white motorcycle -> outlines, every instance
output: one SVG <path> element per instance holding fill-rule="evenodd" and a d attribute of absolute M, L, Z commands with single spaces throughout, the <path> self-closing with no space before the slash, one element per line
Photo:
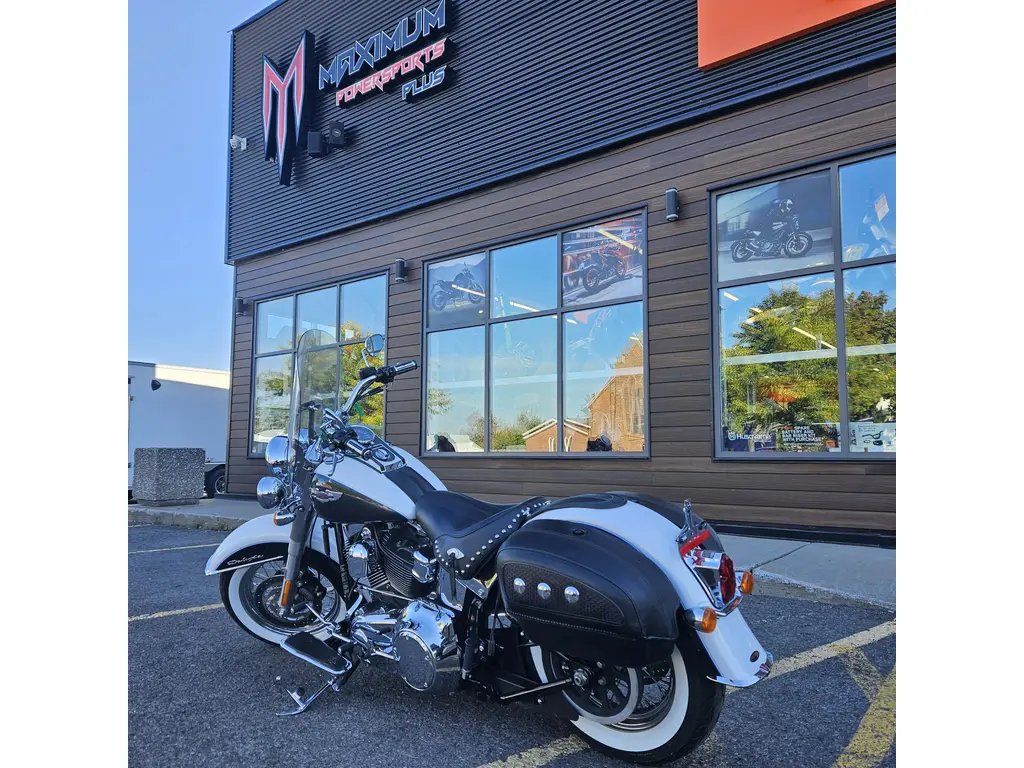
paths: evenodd
<path fill-rule="evenodd" d="M 626 492 L 592 493 L 559 500 L 535 497 L 509 507 L 450 492 L 420 460 L 349 420 L 354 404 L 384 390 L 397 376 L 417 369 L 415 361 L 380 367 L 365 365 L 343 408 L 335 412 L 307 396 L 320 390 L 310 351 L 335 342 L 321 331 L 309 331 L 301 337 L 296 357 L 289 436 L 272 439 L 265 456 L 274 474 L 258 482 L 259 503 L 275 513 L 246 522 L 223 541 L 206 565 L 207 575 L 220 574 L 223 603 L 240 627 L 327 672 L 327 681 L 308 697 L 300 688 L 288 691 L 296 705 L 284 714 L 299 714 L 327 689 L 339 690 L 361 663 L 387 659 L 414 691 L 467 687 L 496 702 L 527 701 L 570 721 L 594 748 L 630 762 L 652 764 L 676 759 L 694 750 L 714 730 L 727 686 L 748 687 L 769 675 L 773 658 L 757 641 L 737 607 L 753 590 L 753 575 L 737 574 L 716 533 L 690 507 Z M 383 350 L 382 336 L 368 338 L 362 360 Z"/>

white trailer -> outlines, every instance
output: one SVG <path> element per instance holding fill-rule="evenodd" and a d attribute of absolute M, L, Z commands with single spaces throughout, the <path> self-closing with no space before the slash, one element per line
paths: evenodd
<path fill-rule="evenodd" d="M 203 448 L 206 453 L 205 487 L 208 497 L 225 490 L 225 472 L 229 410 L 229 375 L 227 371 L 194 368 L 128 361 L 129 424 L 128 445 L 128 489 L 132 491 L 134 455 L 135 448 Z"/>

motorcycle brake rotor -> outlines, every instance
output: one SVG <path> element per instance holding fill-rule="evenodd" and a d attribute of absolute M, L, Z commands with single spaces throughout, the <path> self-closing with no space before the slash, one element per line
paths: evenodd
<path fill-rule="evenodd" d="M 286 616 L 284 610 L 280 605 L 280 598 L 285 577 L 281 574 L 266 579 L 259 584 L 254 591 L 254 599 L 257 605 L 261 607 L 267 617 L 284 626 L 295 626 L 310 623 L 314 618 L 312 613 L 305 607 L 305 603 L 312 603 L 319 613 L 321 609 L 320 600 L 306 581 L 301 582 L 296 593 L 291 614 Z"/>

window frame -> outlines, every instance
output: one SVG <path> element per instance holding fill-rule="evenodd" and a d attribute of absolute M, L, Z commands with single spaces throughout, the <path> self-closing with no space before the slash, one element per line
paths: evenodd
<path fill-rule="evenodd" d="M 856 150 L 832 155 L 820 160 L 791 166 L 709 187 L 707 191 L 707 224 L 710 266 L 709 275 L 709 302 L 712 361 L 711 375 L 712 429 L 712 461 L 757 461 L 896 462 L 896 452 L 850 452 L 849 399 L 846 344 L 844 274 L 846 270 L 883 264 L 895 264 L 898 257 L 894 254 L 847 262 L 843 262 L 840 167 L 896 153 L 896 141 L 891 141 Z M 720 315 L 719 291 L 732 287 L 753 285 L 830 272 L 835 280 L 838 395 L 840 412 L 839 424 L 840 448 L 839 452 L 728 452 L 723 450 Z M 829 171 L 833 228 L 833 265 L 781 271 L 752 277 L 718 282 L 718 252 L 717 199 L 727 194 L 757 186 L 825 170 Z"/>
<path fill-rule="evenodd" d="M 422 263 L 421 328 L 420 341 L 423 361 L 420 379 L 420 433 L 417 449 L 419 458 L 450 460 L 464 459 L 565 460 L 574 461 L 586 459 L 639 461 L 651 459 L 650 432 L 649 296 L 649 269 L 648 204 L 644 202 L 572 220 L 562 225 L 531 230 L 511 238 L 495 240 L 424 259 Z M 557 358 L 556 449 L 564 446 L 564 315 L 584 310 L 641 302 L 643 323 L 644 409 L 643 419 L 644 449 L 638 452 L 560 452 L 492 451 L 488 449 L 491 435 L 491 327 L 496 324 L 554 315 L 557 321 Z M 484 327 L 484 450 L 479 452 L 457 453 L 427 450 L 427 335 L 471 327 Z M 574 231 L 631 215 L 640 217 L 643 231 L 644 271 L 640 293 L 626 298 L 564 304 L 562 282 L 563 254 L 563 235 Z M 552 236 L 556 236 L 556 303 L 554 307 L 535 313 L 518 314 L 509 318 L 492 318 L 493 251 Z M 487 312 L 484 319 L 429 328 L 430 266 L 449 260 L 484 253 L 487 260 L 486 286 Z"/>
<path fill-rule="evenodd" d="M 250 299 L 252 306 L 250 330 L 251 336 L 249 410 L 248 416 L 246 458 L 261 460 L 265 455 L 252 451 L 254 433 L 256 388 L 255 383 L 257 361 L 265 358 L 291 356 L 292 374 L 294 376 L 298 321 L 299 297 L 333 287 L 337 293 L 335 327 L 340 331 L 342 286 L 384 276 L 384 288 L 385 352 L 390 348 L 387 342 L 387 329 L 390 313 L 389 309 L 390 291 L 389 269 L 385 268 L 357 274 L 341 280 L 334 279 L 308 285 L 299 290 L 283 291 L 257 296 Z M 258 317 L 259 306 L 267 302 L 288 297 L 293 299 L 292 318 L 293 337 L 290 349 L 257 353 Z M 365 337 L 358 340 L 340 341 L 336 344 L 311 348 L 310 352 L 325 349 L 338 349 L 337 379 L 339 383 L 339 404 L 341 395 L 340 388 L 343 380 L 340 369 L 343 357 L 341 353 L 342 348 L 364 343 Z M 388 397 L 384 396 L 382 433 L 386 430 Z"/>

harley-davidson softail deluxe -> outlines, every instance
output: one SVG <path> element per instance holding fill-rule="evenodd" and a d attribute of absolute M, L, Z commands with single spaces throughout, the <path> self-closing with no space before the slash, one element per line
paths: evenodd
<path fill-rule="evenodd" d="M 392 664 L 413 691 L 459 686 L 498 702 L 529 701 L 569 720 L 596 749 L 636 763 L 655 763 L 675 759 L 695 749 L 714 729 L 728 686 L 747 687 L 769 675 L 773 659 L 754 636 L 736 606 L 753 591 L 753 575 L 736 572 L 715 531 L 691 509 L 637 493 L 593 493 L 561 499 L 534 497 L 513 505 L 493 504 L 451 491 L 417 458 L 349 420 L 356 403 L 386 389 L 396 376 L 416 370 L 416 362 L 371 366 L 366 355 L 381 355 L 384 339 L 377 334 L 365 343 L 362 369 L 344 405 L 335 412 L 311 395 L 333 388 L 333 373 L 317 367 L 315 351 L 335 342 L 329 335 L 315 329 L 301 336 L 295 362 L 289 435 L 271 439 L 265 456 L 274 474 L 259 481 L 258 499 L 272 514 L 249 521 L 228 536 L 208 561 L 206 573 L 220 575 L 221 596 L 230 614 L 243 629 L 326 672 L 326 682 L 308 697 L 300 688 L 289 691 L 296 705 L 285 714 L 299 714 L 327 689 L 339 690 L 362 662 Z"/>

